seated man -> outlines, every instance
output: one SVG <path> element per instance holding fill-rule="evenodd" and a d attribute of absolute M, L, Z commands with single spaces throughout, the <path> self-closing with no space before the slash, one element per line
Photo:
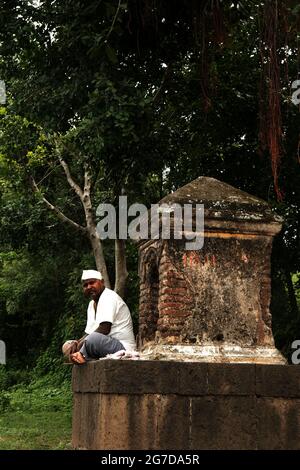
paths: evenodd
<path fill-rule="evenodd" d="M 127 306 L 120 296 L 112 290 L 105 288 L 101 273 L 94 270 L 84 270 L 81 278 L 82 282 L 84 295 L 91 298 L 87 311 L 87 322 L 85 330 L 87 334 L 79 340 L 71 340 L 64 343 L 62 350 L 65 355 L 74 363 L 81 364 L 92 359 L 97 359 L 121 350 L 136 350 L 136 345 L 133 332 L 132 320 L 130 312 Z"/>

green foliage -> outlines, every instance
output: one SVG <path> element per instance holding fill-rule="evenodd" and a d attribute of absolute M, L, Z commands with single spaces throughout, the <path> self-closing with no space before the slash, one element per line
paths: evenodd
<path fill-rule="evenodd" d="M 271 305 L 272 321 L 275 343 L 276 347 L 281 350 L 290 362 L 293 351 L 291 348 L 293 341 L 299 339 L 300 323 L 300 299 L 299 278 L 299 274 L 295 274 L 291 279 L 289 272 L 278 269 L 277 272 L 273 272 L 272 285 L 272 298 Z"/>
<path fill-rule="evenodd" d="M 8 410 L 9 410 L 10 406 L 10 398 L 8 393 L 2 392 L 0 396 L 0 412 L 2 412 L 2 413 Z"/>
<path fill-rule="evenodd" d="M 0 408 L 1 412 L 0 421 L 0 432 L 1 436 L 0 445 L 1 450 L 14 449 L 12 450 L 27 449 L 71 449 L 71 417 L 72 397 L 70 380 L 59 381 L 50 374 L 41 379 L 37 379 L 26 385 L 21 385 L 15 386 L 0 394 Z"/>
<path fill-rule="evenodd" d="M 17 252 L 3 253 L 0 274 L 0 295 L 3 307 L 0 323 L 1 329 L 5 329 L 5 333 L 1 335 L 6 342 L 9 357 L 12 353 L 24 354 L 24 339 L 26 346 L 25 362 L 32 361 L 39 348 L 44 347 L 48 344 L 55 329 L 57 320 L 61 314 L 62 308 L 59 297 L 63 296 L 63 283 L 59 280 L 57 271 L 60 265 L 50 259 L 42 263 L 24 250 Z"/>
<path fill-rule="evenodd" d="M 12 367 L 8 365 L 0 365 L 0 388 L 1 394 L 5 391 L 14 386 L 18 386 L 23 385 L 25 386 L 29 384 L 32 378 L 32 371 L 28 367 L 23 369 Z"/>
<path fill-rule="evenodd" d="M 49 376 L 43 379 L 39 379 L 31 383 L 26 387 L 18 387 L 9 392 L 11 407 L 18 412 L 24 412 L 32 410 L 36 412 L 53 411 L 71 411 L 72 405 L 72 395 L 70 383 L 70 380 L 58 383 L 55 379 L 53 382 L 53 377 Z"/>

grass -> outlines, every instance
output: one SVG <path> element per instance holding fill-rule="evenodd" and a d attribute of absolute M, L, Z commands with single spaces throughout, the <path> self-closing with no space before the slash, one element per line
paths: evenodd
<path fill-rule="evenodd" d="M 29 449 L 44 450 L 71 449 L 71 421 L 72 399 L 71 386 L 68 380 L 59 385 L 53 385 L 47 382 L 47 377 L 26 385 L 16 386 L 12 387 L 6 391 L 1 390 L 0 401 L 0 450 L 25 450 Z"/>

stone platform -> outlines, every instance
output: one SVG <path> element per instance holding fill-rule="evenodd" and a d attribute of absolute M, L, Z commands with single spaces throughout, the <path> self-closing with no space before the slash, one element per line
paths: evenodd
<path fill-rule="evenodd" d="M 166 361 L 120 360 L 101 360 L 73 367 L 73 394 L 74 398 L 72 443 L 75 449 L 175 450 L 228 449 L 300 449 L 300 367 L 295 365 L 226 364 Z"/>

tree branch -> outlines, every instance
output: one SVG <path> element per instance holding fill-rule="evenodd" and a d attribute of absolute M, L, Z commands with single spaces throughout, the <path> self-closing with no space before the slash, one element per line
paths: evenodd
<path fill-rule="evenodd" d="M 91 182 L 91 177 L 89 172 L 88 169 L 87 164 L 84 169 L 84 193 L 87 192 L 90 196 Z"/>
<path fill-rule="evenodd" d="M 47 205 L 48 208 L 56 214 L 58 218 L 64 222 L 70 224 L 74 228 L 79 231 L 80 231 L 86 235 L 87 231 L 85 227 L 77 223 L 63 214 L 59 209 L 48 201 L 41 192 L 38 187 L 32 175 L 30 178 L 31 185 L 33 189 L 34 192 L 37 192 L 41 194 L 43 202 Z"/>
<path fill-rule="evenodd" d="M 115 285 L 114 290 L 123 298 L 125 295 L 125 291 L 126 283 L 128 276 L 127 266 L 126 261 L 126 251 L 125 240 L 115 239 L 115 270 L 116 274 L 115 279 Z"/>
<path fill-rule="evenodd" d="M 80 198 L 82 201 L 83 197 L 83 192 L 79 185 L 75 182 L 71 175 L 70 170 L 68 165 L 65 161 L 61 156 L 59 156 L 59 160 L 61 165 L 63 168 L 67 178 L 68 183 Z"/>
<path fill-rule="evenodd" d="M 170 76 L 171 72 L 172 64 L 168 64 L 166 69 L 165 71 L 159 87 L 154 96 L 152 102 L 152 104 L 156 104 L 159 100 L 161 96 L 165 85 L 167 81 Z"/>
<path fill-rule="evenodd" d="M 107 42 L 107 40 L 109 37 L 114 27 L 115 23 L 116 20 L 120 9 L 121 4 L 121 0 L 119 0 L 119 1 L 116 11 L 114 18 L 109 31 L 105 39 Z"/>

